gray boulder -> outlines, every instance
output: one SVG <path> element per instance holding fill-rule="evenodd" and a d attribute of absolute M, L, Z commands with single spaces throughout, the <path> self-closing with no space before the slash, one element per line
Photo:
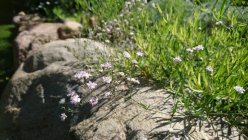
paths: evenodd
<path fill-rule="evenodd" d="M 37 49 L 44 44 L 54 40 L 58 40 L 58 36 L 57 32 L 58 28 L 62 26 L 64 24 L 60 23 L 41 23 L 29 29 L 23 31 L 19 33 L 15 40 L 15 45 L 13 50 L 14 52 L 14 64 L 16 68 L 23 62 L 25 61 L 28 54 L 31 50 L 33 50 Z"/>
<path fill-rule="evenodd" d="M 4 140 L 9 139 L 13 140 L 17 139 L 34 140 L 32 139 L 42 140 L 46 139 L 53 140 L 66 140 L 70 139 L 69 134 L 69 130 L 72 122 L 64 123 L 60 121 L 61 108 L 59 102 L 61 98 L 65 97 L 68 92 L 68 87 L 78 84 L 78 80 L 72 76 L 80 69 L 86 70 L 89 68 L 84 64 L 80 63 L 80 58 L 92 58 L 92 62 L 98 58 L 102 54 L 105 56 L 110 54 L 111 50 L 104 45 L 100 43 L 85 39 L 70 39 L 68 40 L 51 42 L 42 46 L 36 51 L 29 55 L 26 62 L 22 63 L 8 84 L 2 95 L 0 102 L 0 138 Z"/>
<path fill-rule="evenodd" d="M 86 140 L 90 139 L 97 140 L 149 140 L 159 140 L 176 139 L 176 138 L 188 140 L 200 140 L 229 139 L 245 139 L 245 137 L 240 136 L 236 128 L 228 128 L 224 122 L 214 121 L 214 130 L 206 120 L 199 118 L 189 117 L 182 115 L 183 111 L 182 107 L 179 108 L 175 116 L 171 117 L 174 102 L 171 95 L 160 89 L 155 89 L 151 87 L 141 87 L 136 89 L 127 96 L 123 96 L 123 92 L 117 93 L 123 97 L 121 99 L 114 98 L 105 103 L 104 105 L 98 106 L 98 109 L 92 112 L 92 116 L 90 118 L 83 120 L 71 128 L 71 135 L 73 139 L 80 140 Z"/>

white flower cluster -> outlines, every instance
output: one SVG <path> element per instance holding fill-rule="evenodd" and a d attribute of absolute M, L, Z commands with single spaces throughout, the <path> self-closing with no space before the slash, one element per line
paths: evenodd
<path fill-rule="evenodd" d="M 78 105 L 76 104 L 80 103 L 81 99 L 78 94 L 77 95 L 75 91 L 70 91 L 67 95 L 69 98 L 70 96 L 70 103 L 74 105 Z"/>
<path fill-rule="evenodd" d="M 211 66 L 207 66 L 206 69 L 208 72 L 213 72 L 213 68 Z"/>
<path fill-rule="evenodd" d="M 238 92 L 242 94 L 245 92 L 245 89 L 242 87 L 238 85 L 233 88 Z"/>
<path fill-rule="evenodd" d="M 88 88 L 92 90 L 96 88 L 97 84 L 94 82 L 89 81 L 87 84 Z"/>
<path fill-rule="evenodd" d="M 108 84 L 111 83 L 112 79 L 111 77 L 107 76 L 106 77 L 102 77 L 103 81 Z"/>
<path fill-rule="evenodd" d="M 196 46 L 192 48 L 187 48 L 186 51 L 190 53 L 193 53 L 195 51 L 204 50 L 204 46 L 203 45 L 199 45 L 197 46 Z"/>
<path fill-rule="evenodd" d="M 176 63 L 180 63 L 182 60 L 180 56 L 175 56 L 177 57 L 173 58 L 173 61 Z"/>
<path fill-rule="evenodd" d="M 92 75 L 84 71 L 81 71 L 77 72 L 74 76 L 74 77 L 79 79 L 83 78 L 88 79 L 91 75 L 92 77 Z"/>
<path fill-rule="evenodd" d="M 134 78 L 127 78 L 128 81 L 138 84 L 140 84 L 139 80 L 138 80 Z"/>

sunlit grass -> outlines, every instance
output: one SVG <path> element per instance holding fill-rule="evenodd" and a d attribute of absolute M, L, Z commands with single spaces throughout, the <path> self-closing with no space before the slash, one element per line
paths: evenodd
<path fill-rule="evenodd" d="M 144 76 L 158 82 L 161 85 L 168 91 L 173 93 L 176 102 L 183 104 L 189 114 L 205 117 L 225 117 L 230 123 L 243 126 L 247 125 L 248 113 L 248 96 L 247 92 L 248 88 L 248 55 L 247 32 L 247 25 L 243 22 L 237 20 L 236 15 L 227 10 L 220 18 L 218 10 L 209 13 L 211 19 L 211 23 L 205 23 L 200 16 L 205 13 L 196 7 L 192 15 L 183 17 L 182 16 L 187 9 L 181 8 L 175 10 L 179 1 L 174 1 L 169 9 L 163 10 L 165 8 L 160 5 L 153 5 L 160 17 L 157 21 L 150 21 L 149 13 L 145 10 L 141 16 L 143 23 L 141 28 L 136 28 L 137 31 L 135 39 L 137 47 L 144 52 L 145 56 L 143 59 L 137 59 L 139 64 L 135 71 L 140 71 L 139 76 Z M 236 90 L 236 86 L 241 87 L 243 92 Z M 200 45 L 204 47 L 201 49 L 194 49 Z M 131 61 L 126 67 L 130 69 Z M 130 50 L 131 54 L 134 54 L 134 50 Z"/>

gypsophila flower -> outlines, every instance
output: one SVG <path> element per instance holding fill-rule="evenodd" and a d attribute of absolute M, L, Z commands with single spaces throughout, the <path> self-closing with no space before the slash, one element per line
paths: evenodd
<path fill-rule="evenodd" d="M 181 138 L 179 137 L 174 136 L 173 140 L 181 140 Z"/>
<path fill-rule="evenodd" d="M 106 77 L 102 77 L 103 81 L 108 84 L 111 83 L 112 79 L 112 78 L 108 76 Z"/>
<path fill-rule="evenodd" d="M 63 99 L 60 99 L 59 104 L 64 104 L 65 102 L 65 98 L 61 98 Z"/>
<path fill-rule="evenodd" d="M 245 89 L 242 87 L 238 85 L 233 88 L 238 92 L 242 94 L 245 92 Z"/>
<path fill-rule="evenodd" d="M 67 117 L 68 116 L 64 113 L 63 112 L 60 116 L 61 121 L 65 121 L 65 120 Z"/>
<path fill-rule="evenodd" d="M 101 68 L 104 69 L 108 69 L 112 67 L 112 65 L 111 64 L 107 62 L 108 63 L 102 64 L 101 63 Z"/>
<path fill-rule="evenodd" d="M 134 35 L 134 32 L 132 32 L 128 33 L 132 36 Z"/>
<path fill-rule="evenodd" d="M 213 68 L 211 66 L 207 66 L 206 69 L 208 72 L 213 72 Z"/>
<path fill-rule="evenodd" d="M 134 64 L 138 64 L 138 61 L 134 59 L 135 60 L 132 60 L 133 65 Z"/>
<path fill-rule="evenodd" d="M 70 97 L 70 103 L 74 105 L 77 105 L 81 100 L 79 96 L 79 95 L 76 94 L 76 95 Z"/>
<path fill-rule="evenodd" d="M 136 55 L 141 57 L 144 56 L 144 53 L 140 52 L 137 52 Z"/>
<path fill-rule="evenodd" d="M 92 75 L 84 71 L 81 71 L 77 72 L 74 76 L 74 77 L 79 79 L 83 78 L 88 79 L 91 75 L 92 77 Z"/>
<path fill-rule="evenodd" d="M 223 22 L 222 21 L 218 21 L 214 24 L 219 25 L 223 24 Z"/>
<path fill-rule="evenodd" d="M 110 40 L 105 40 L 105 43 L 110 43 Z"/>
<path fill-rule="evenodd" d="M 125 58 L 130 58 L 132 56 L 126 51 L 124 51 L 123 54 Z"/>
<path fill-rule="evenodd" d="M 89 103 L 93 106 L 95 106 L 98 102 L 98 98 L 96 97 L 92 97 L 89 101 Z"/>
<path fill-rule="evenodd" d="M 95 88 L 96 88 L 97 84 L 94 82 L 89 81 L 87 84 L 87 85 L 91 90 Z"/>
<path fill-rule="evenodd" d="M 193 50 L 198 51 L 199 50 L 203 50 L 204 49 L 203 45 L 199 45 L 195 47 L 194 46 Z"/>
<path fill-rule="evenodd" d="M 106 97 L 110 96 L 111 94 L 111 92 L 107 92 L 103 95 Z"/>
<path fill-rule="evenodd" d="M 186 51 L 190 53 L 193 53 L 195 51 L 191 48 L 187 48 Z"/>
<path fill-rule="evenodd" d="M 137 84 L 140 84 L 139 80 L 138 80 L 134 78 L 127 78 L 127 80 Z"/>
<path fill-rule="evenodd" d="M 71 91 L 67 94 L 68 97 L 72 97 L 72 96 L 76 95 L 76 92 L 73 90 Z"/>
<path fill-rule="evenodd" d="M 180 63 L 182 60 L 180 56 L 175 56 L 177 57 L 173 58 L 173 61 L 177 63 Z"/>
<path fill-rule="evenodd" d="M 123 72 L 119 72 L 119 75 L 124 76 L 125 76 L 125 73 Z"/>

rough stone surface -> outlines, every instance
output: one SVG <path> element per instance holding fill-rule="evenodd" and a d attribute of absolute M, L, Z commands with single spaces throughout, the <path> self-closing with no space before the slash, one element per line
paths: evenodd
<path fill-rule="evenodd" d="M 16 45 L 14 47 L 14 63 L 15 67 L 18 67 L 21 63 L 25 61 L 28 54 L 31 50 L 35 50 L 36 49 L 43 44 L 47 43 L 51 41 L 56 40 L 58 39 L 58 35 L 57 32 L 58 28 L 62 26 L 64 24 L 60 23 L 41 23 L 37 25 L 31 28 L 32 29 L 25 30 L 19 33 L 19 34 L 15 40 Z"/>
<path fill-rule="evenodd" d="M 75 37 L 80 36 L 81 32 L 81 31 L 83 27 L 80 23 L 73 21 L 65 21 L 63 26 L 58 29 L 58 34 L 60 39 L 64 39 L 71 38 Z"/>
<path fill-rule="evenodd" d="M 84 58 L 86 54 L 88 58 L 93 57 L 96 59 L 96 57 L 102 54 L 108 55 L 112 50 L 106 48 L 104 45 L 90 40 L 84 39 L 73 40 L 71 39 L 63 41 L 55 41 L 45 45 L 28 57 L 27 63 L 22 63 L 10 81 L 1 97 L 0 104 L 0 138 L 4 140 L 8 139 L 19 140 L 19 139 L 30 140 L 36 139 L 41 140 L 47 139 L 52 140 L 69 140 L 69 130 L 72 123 L 65 123 L 61 122 L 59 116 L 61 112 L 61 108 L 59 102 L 61 98 L 66 96 L 68 88 L 72 83 L 77 84 L 77 80 L 73 76 L 78 69 L 87 68 L 84 64 L 79 63 L 80 58 Z M 81 54 L 78 58 L 73 56 L 78 55 L 76 52 Z M 63 47 L 67 44 L 67 48 Z M 80 53 L 83 49 L 84 53 Z M 97 52 L 101 51 L 101 53 Z"/>
<path fill-rule="evenodd" d="M 96 140 L 152 140 L 175 139 L 180 137 L 182 139 L 203 139 L 207 140 L 224 139 L 239 139 L 238 133 L 236 129 L 226 127 L 225 123 L 220 123 L 217 119 L 213 125 L 216 131 L 203 119 L 191 117 L 186 117 L 179 114 L 184 110 L 180 108 L 173 118 L 171 117 L 172 109 L 174 102 L 171 96 L 163 90 L 148 86 L 135 86 L 131 88 L 117 88 L 123 86 L 122 84 L 118 85 L 114 93 L 106 98 L 105 93 L 109 90 L 109 86 L 102 82 L 101 74 L 91 67 L 99 61 L 99 56 L 108 58 L 113 50 L 100 43 L 85 39 L 70 39 L 61 41 L 54 41 L 41 46 L 35 51 L 29 54 L 25 63 L 22 63 L 7 86 L 0 100 L 0 138 L 4 140 Z M 64 112 L 60 103 L 61 98 L 66 98 L 68 103 L 67 93 L 73 88 L 81 98 L 81 105 L 73 115 L 69 115 L 63 123 L 60 119 L 60 114 Z M 80 70 L 84 70 L 94 74 L 90 79 L 86 80 L 78 80 L 73 75 Z M 88 80 L 96 81 L 98 85 L 95 90 L 89 90 L 85 84 Z M 95 96 L 99 98 L 98 104 L 94 106 L 90 105 L 89 100 Z M 240 136 L 241 140 L 246 138 Z"/>
<path fill-rule="evenodd" d="M 230 128 L 230 134 L 227 132 L 228 128 L 223 124 L 223 128 L 220 127 L 221 124 L 216 124 L 212 125 L 217 129 L 216 133 L 206 121 L 195 118 L 186 117 L 179 114 L 180 110 L 174 117 L 171 117 L 172 111 L 173 101 L 171 95 L 162 90 L 154 89 L 150 87 L 143 87 L 137 88 L 134 92 L 129 94 L 129 100 L 125 101 L 125 99 L 121 98 L 119 100 L 115 99 L 109 101 L 94 111 L 92 113 L 91 117 L 82 121 L 73 127 L 71 128 L 71 132 L 75 139 L 80 140 L 85 140 L 89 139 L 98 140 L 104 139 L 109 140 L 117 139 L 115 140 L 147 140 L 149 139 L 154 140 L 173 139 L 177 138 L 186 139 L 202 140 L 229 139 L 239 139 L 239 134 L 234 128 Z M 245 139 L 244 137 L 240 137 L 240 139 Z M 201 127 L 199 125 L 201 122 Z"/>

